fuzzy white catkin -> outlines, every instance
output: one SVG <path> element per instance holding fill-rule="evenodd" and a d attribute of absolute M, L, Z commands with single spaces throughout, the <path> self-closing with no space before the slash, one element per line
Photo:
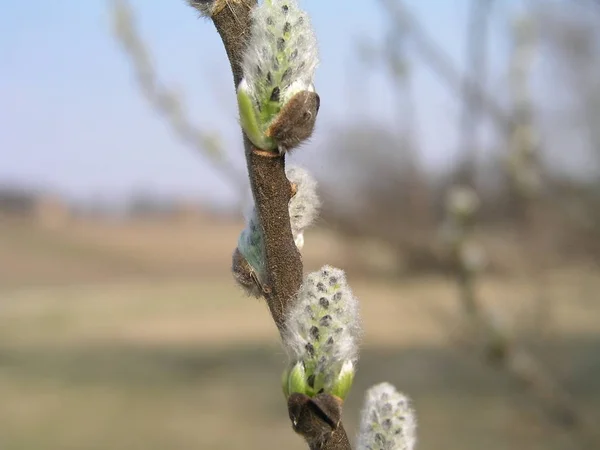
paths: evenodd
<path fill-rule="evenodd" d="M 365 398 L 365 404 L 361 416 L 361 422 L 357 450 L 413 450 L 416 443 L 416 418 L 408 397 L 397 391 L 393 385 L 384 382 L 370 388 L 367 392 Z"/>
<path fill-rule="evenodd" d="M 252 14 L 253 22 L 251 29 L 251 36 L 242 63 L 244 78 L 249 93 L 258 103 L 275 87 L 279 87 L 282 105 L 296 93 L 303 90 L 312 90 L 315 71 L 319 61 L 316 36 L 306 13 L 299 8 L 297 0 L 264 0 L 261 4 L 255 7 Z"/>
<path fill-rule="evenodd" d="M 351 369 L 358 357 L 358 343 L 361 332 L 358 301 L 354 296 L 347 283 L 345 273 L 340 269 L 325 265 L 318 271 L 310 273 L 305 279 L 298 293 L 296 303 L 287 315 L 284 337 L 284 344 L 292 359 L 296 361 L 303 361 L 308 371 L 314 371 L 315 376 L 324 378 L 325 391 L 331 388 L 332 384 L 343 369 Z"/>
<path fill-rule="evenodd" d="M 289 211 L 291 228 L 297 248 L 302 249 L 304 242 L 303 234 L 305 229 L 311 225 L 316 219 L 320 205 L 320 201 L 317 192 L 317 184 L 314 178 L 303 168 L 296 166 L 289 166 L 286 170 L 286 175 L 289 181 L 296 185 L 296 192 L 289 203 Z"/>
<path fill-rule="evenodd" d="M 315 179 L 303 168 L 293 165 L 286 167 L 286 175 L 289 181 L 296 185 L 296 192 L 289 203 L 290 223 L 295 243 L 300 251 L 304 243 L 304 230 L 312 224 L 316 219 L 318 215 L 320 204 L 321 204 L 317 193 L 317 184 Z M 246 223 L 246 229 L 241 233 L 245 235 L 244 240 L 253 235 L 249 228 L 256 229 L 258 224 L 258 220 L 255 209 L 251 191 L 248 191 L 245 199 L 244 215 Z"/>

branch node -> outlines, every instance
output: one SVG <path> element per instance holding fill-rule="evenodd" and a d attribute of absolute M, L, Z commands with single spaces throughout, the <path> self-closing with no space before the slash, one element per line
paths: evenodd
<path fill-rule="evenodd" d="M 282 155 L 277 152 L 270 151 L 266 150 L 262 150 L 253 146 L 250 151 L 255 155 L 266 158 L 280 158 Z"/>

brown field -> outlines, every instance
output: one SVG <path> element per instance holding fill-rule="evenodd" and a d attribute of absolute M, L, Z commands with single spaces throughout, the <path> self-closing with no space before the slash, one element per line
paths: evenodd
<path fill-rule="evenodd" d="M 165 449 L 305 449 L 301 439 L 292 433 L 278 381 L 286 359 L 265 305 L 244 296 L 234 285 L 229 272 L 230 257 L 241 225 L 224 222 L 102 223 L 74 222 L 59 228 L 41 228 L 30 223 L 3 219 L 0 225 L 0 450 Z M 348 431 L 354 436 L 364 389 L 378 381 L 390 380 L 414 399 L 419 419 L 420 449 L 576 449 L 568 436 L 548 427 L 530 399 L 500 374 L 450 346 L 448 335 L 456 319 L 456 291 L 451 281 L 440 277 L 394 280 L 374 280 L 350 273 L 350 281 L 361 303 L 365 334 L 357 379 L 344 411 Z M 515 330 L 565 386 L 591 421 L 600 422 L 600 272 L 586 267 L 568 267 L 547 275 L 544 328 L 536 326 L 538 288 L 525 277 L 490 277 L 482 280 L 481 295 L 490 306 L 502 311 Z M 308 270 L 329 262 L 344 267 L 346 257 L 340 240 L 322 230 L 307 236 L 305 260 Z M 364 257 L 386 260 L 379 252 L 373 251 Z"/>

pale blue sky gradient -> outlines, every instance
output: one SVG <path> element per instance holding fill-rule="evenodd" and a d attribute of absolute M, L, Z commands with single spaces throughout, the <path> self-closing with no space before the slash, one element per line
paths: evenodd
<path fill-rule="evenodd" d="M 179 141 L 166 124 L 148 105 L 135 84 L 130 65 L 111 33 L 109 2 L 101 0 L 64 0 L 57 2 L 31 0 L 27 2 L 6 1 L 0 18 L 0 184 L 16 183 L 47 188 L 76 199 L 95 195 L 116 196 L 136 190 L 148 190 L 165 195 L 178 194 L 213 200 L 231 200 L 232 192 L 205 160 Z M 242 167 L 242 155 L 233 88 L 226 58 L 217 34 L 210 22 L 199 19 L 183 0 L 131 1 L 137 14 L 139 30 L 149 46 L 161 80 L 185 93 L 190 114 L 200 126 L 223 133 L 234 160 Z M 365 118 L 392 123 L 394 107 L 389 85 L 379 69 L 365 81 L 355 60 L 355 41 L 363 36 L 378 43 L 388 25 L 375 0 L 305 0 L 300 3 L 310 12 L 319 39 L 322 62 L 315 81 L 323 102 L 317 132 L 300 159 L 310 165 L 318 165 L 319 144 L 326 136 L 327 124 Z M 414 83 L 420 118 L 419 126 L 427 161 L 442 163 L 451 158 L 456 122 L 457 107 L 452 96 L 425 67 L 419 65 L 414 68 Z M 462 61 L 468 1 L 414 0 L 406 2 L 456 62 Z M 353 88 L 363 105 L 360 109 L 347 98 Z M 491 27 L 499 32 L 505 27 L 500 13 Z M 493 44 L 493 54 L 502 55 L 502 43 Z"/>

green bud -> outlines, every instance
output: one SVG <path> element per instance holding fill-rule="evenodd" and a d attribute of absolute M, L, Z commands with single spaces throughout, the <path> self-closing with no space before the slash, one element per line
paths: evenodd
<path fill-rule="evenodd" d="M 306 373 L 303 362 L 299 361 L 291 369 L 287 369 L 284 372 L 283 388 L 286 398 L 293 393 L 297 393 L 309 395 L 310 389 L 307 384 Z"/>
<path fill-rule="evenodd" d="M 259 124 L 258 119 L 259 114 L 250 95 L 249 95 L 247 82 L 244 79 L 240 84 L 237 90 L 237 99 L 241 125 L 247 137 L 257 148 L 267 150 L 272 150 L 277 147 L 273 141 L 273 140 L 266 136 Z"/>
<path fill-rule="evenodd" d="M 350 390 L 354 379 L 355 373 L 354 364 L 350 361 L 346 361 L 343 366 L 331 389 L 331 394 L 336 396 L 344 400 Z"/>

